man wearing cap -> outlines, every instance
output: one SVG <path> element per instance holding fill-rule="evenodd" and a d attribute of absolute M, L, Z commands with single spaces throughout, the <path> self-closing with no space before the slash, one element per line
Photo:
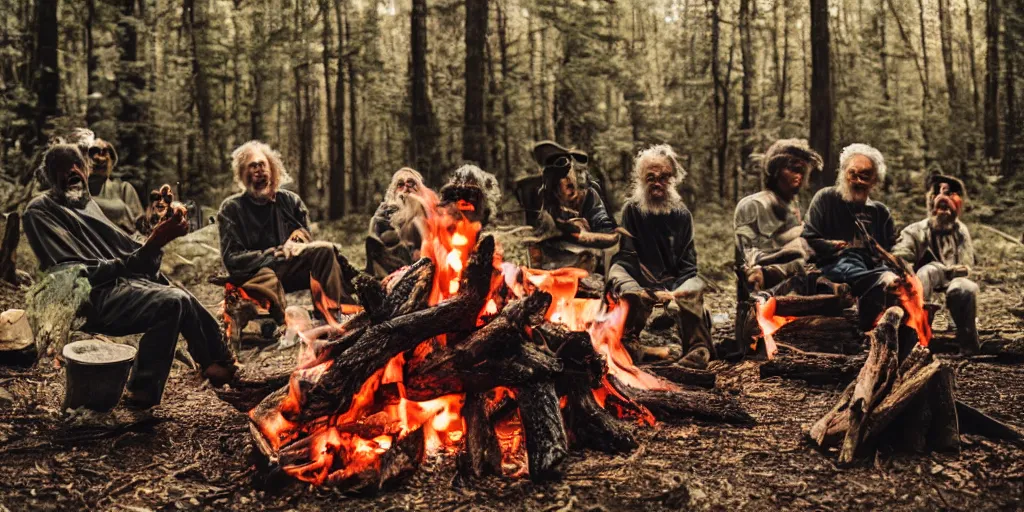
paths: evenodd
<path fill-rule="evenodd" d="M 970 267 L 974 265 L 975 256 L 970 234 L 966 225 L 959 220 L 966 192 L 962 181 L 954 177 L 939 174 L 930 177 L 926 195 L 928 218 L 909 225 L 902 230 L 892 252 L 912 267 L 921 282 L 925 301 L 929 300 L 934 292 L 945 290 L 947 308 L 956 326 L 956 338 L 963 352 L 967 354 L 978 352 L 978 333 L 976 327 L 976 297 L 979 290 L 978 285 L 968 278 Z"/>
<path fill-rule="evenodd" d="M 81 153 L 90 160 L 91 168 L 88 185 L 91 196 L 106 217 L 128 234 L 134 234 L 136 230 L 136 222 L 144 213 L 138 194 L 132 185 L 112 176 L 113 171 L 118 161 L 118 156 L 113 146 L 108 142 L 99 138 L 89 129 L 79 128 L 72 132 L 70 142 L 77 145 Z"/>
<path fill-rule="evenodd" d="M 540 201 L 534 225 L 543 238 L 533 256 L 542 268 L 551 269 L 568 266 L 578 267 L 593 272 L 596 268 L 596 257 L 600 249 L 610 248 L 618 242 L 619 236 L 615 232 L 617 226 L 614 220 L 608 213 L 600 196 L 597 184 L 592 182 L 583 169 L 588 161 L 586 153 L 573 149 L 568 149 L 552 141 L 542 141 L 534 145 L 533 152 L 535 159 L 542 169 L 542 185 L 539 191 Z"/>

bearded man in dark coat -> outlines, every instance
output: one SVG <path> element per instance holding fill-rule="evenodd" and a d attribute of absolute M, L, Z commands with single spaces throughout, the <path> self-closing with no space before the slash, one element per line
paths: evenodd
<path fill-rule="evenodd" d="M 381 279 L 394 271 L 417 260 L 422 243 L 421 222 L 426 217 L 428 208 L 437 203 L 437 199 L 433 192 L 424 185 L 422 175 L 413 169 L 405 167 L 395 172 L 381 202 L 370 221 L 368 236 L 366 240 L 367 272 Z"/>
<path fill-rule="evenodd" d="M 858 309 L 861 329 L 870 329 L 887 304 L 891 305 L 888 290 L 898 281 L 898 276 L 884 264 L 878 248 L 890 252 L 896 240 L 896 230 L 889 210 L 883 203 L 870 199 L 871 192 L 884 180 L 886 169 L 884 158 L 878 150 L 865 144 L 852 144 L 841 151 L 836 185 L 819 190 L 810 203 L 802 235 L 815 253 L 815 261 L 825 277 L 834 282 L 849 284 L 853 295 L 858 298 Z"/>
<path fill-rule="evenodd" d="M 23 219 L 24 232 L 44 271 L 75 264 L 84 265 L 91 289 L 83 330 L 116 336 L 143 333 L 127 388 L 126 402 L 132 407 L 149 408 L 160 403 L 173 358 L 179 334 L 184 336 L 190 353 L 205 377 L 218 386 L 230 381 L 236 372 L 233 358 L 221 335 L 219 323 L 191 293 L 173 285 L 159 272 L 163 246 L 188 232 L 187 214 L 182 206 L 175 206 L 170 215 L 157 225 L 145 243 L 139 244 L 106 217 L 89 192 L 90 164 L 75 145 L 56 143 L 45 152 L 39 174 L 50 185 L 50 189 L 27 205 Z"/>
<path fill-rule="evenodd" d="M 130 235 L 136 232 L 136 222 L 144 213 L 138 193 L 131 184 L 113 176 L 114 170 L 118 162 L 118 155 L 112 144 L 98 137 L 89 129 L 80 128 L 72 131 L 71 142 L 77 145 L 80 151 L 89 161 L 91 168 L 88 184 L 90 195 L 107 217 L 113 223 Z"/>
<path fill-rule="evenodd" d="M 968 277 L 975 262 L 975 253 L 970 233 L 966 225 L 959 220 L 966 195 L 964 183 L 956 177 L 941 175 L 933 175 L 929 180 L 926 201 L 929 213 L 927 218 L 909 225 L 902 230 L 892 252 L 914 270 L 921 283 L 925 300 L 930 300 L 934 293 L 944 291 L 948 310 L 956 326 L 956 338 L 963 353 L 968 354 L 978 353 L 979 345 L 976 320 L 978 285 Z"/>
<path fill-rule="evenodd" d="M 309 231 L 308 211 L 298 194 L 279 188 L 290 180 L 279 153 L 263 142 L 249 141 L 232 152 L 235 182 L 243 191 L 222 201 L 218 217 L 222 259 L 232 281 L 240 283 L 247 295 L 269 302 L 269 311 L 276 322 L 283 324 L 287 292 L 311 288 L 314 279 L 319 285 L 330 307 L 352 302 L 349 282 L 358 273 L 338 251 L 334 243 L 313 240 Z"/>
<path fill-rule="evenodd" d="M 633 346 L 634 354 L 665 358 L 678 357 L 669 351 L 644 351 L 635 341 L 652 311 L 652 302 L 662 302 L 678 307 L 677 321 L 685 355 L 680 364 L 697 368 L 705 368 L 714 353 L 710 331 L 710 317 L 703 305 L 704 282 L 697 276 L 697 255 L 694 243 L 692 217 L 676 189 L 677 182 L 685 177 L 685 171 L 679 163 L 675 151 L 669 145 L 656 145 L 640 151 L 635 159 L 633 191 L 622 211 L 622 227 L 630 234 L 622 239 L 620 250 L 615 257 L 608 278 L 611 284 L 622 296 L 630 308 L 627 319 L 625 341 Z"/>

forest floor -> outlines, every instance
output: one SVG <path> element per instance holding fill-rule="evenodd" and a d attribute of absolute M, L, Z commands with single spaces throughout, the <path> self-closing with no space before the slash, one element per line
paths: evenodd
<path fill-rule="evenodd" d="M 758 378 L 756 361 L 730 365 L 727 389 L 758 422 L 753 427 L 735 427 L 700 421 L 665 423 L 639 431 L 640 449 L 617 457 L 594 452 L 572 452 L 563 481 L 540 485 L 525 479 L 490 478 L 469 489 L 452 486 L 455 467 L 451 456 L 430 457 L 405 486 L 374 497 L 347 496 L 329 488 L 316 488 L 296 483 L 270 493 L 257 488 L 254 450 L 246 416 L 223 401 L 189 369 L 176 362 L 163 401 L 150 420 L 136 423 L 126 410 L 115 409 L 113 420 L 119 427 L 89 427 L 60 415 L 64 383 L 63 372 L 48 363 L 32 369 L 0 369 L 0 511 L 85 509 L 134 511 L 181 508 L 249 510 L 316 510 L 320 508 L 470 510 L 663 510 L 694 509 L 737 510 L 813 509 L 893 510 L 920 509 L 1019 509 L 1024 507 L 1024 459 L 1018 446 L 965 435 L 961 453 L 915 455 L 882 451 L 872 460 L 850 469 L 838 469 L 833 458 L 811 448 L 804 440 L 804 431 L 834 403 L 842 388 L 811 386 L 798 381 Z M 984 336 L 1022 337 L 1024 322 L 1012 311 L 1020 311 L 1024 281 L 1024 249 L 985 230 L 972 229 L 980 259 L 974 275 L 981 286 L 979 326 Z M 960 399 L 1014 425 L 1024 425 L 1024 365 L 1001 364 L 984 357 L 942 356 L 955 370 Z M 708 298 L 716 317 L 715 336 L 731 337 L 734 293 L 730 267 L 732 255 L 731 216 L 715 207 L 695 212 L 701 271 L 719 286 Z M 246 377 L 279 372 L 294 365 L 294 351 L 250 348 L 241 353 Z M 360 219 L 321 228 L 321 236 L 346 242 L 358 267 L 362 262 L 361 232 L 365 223 Z M 178 278 L 211 307 L 221 299 L 220 290 L 205 283 L 205 275 Z M 18 304 L 15 290 L 0 288 L 0 304 Z M 937 334 L 947 336 L 944 311 L 937 320 Z M 1009 219 L 1002 227 L 1019 235 L 1020 224 Z M 506 259 L 519 260 L 515 247 L 506 247 Z"/>

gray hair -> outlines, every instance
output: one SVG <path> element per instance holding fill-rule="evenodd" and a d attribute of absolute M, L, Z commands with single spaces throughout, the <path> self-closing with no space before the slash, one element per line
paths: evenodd
<path fill-rule="evenodd" d="M 653 158 L 663 158 L 668 160 L 673 169 L 675 175 L 678 180 L 684 180 L 687 173 L 678 160 L 678 155 L 669 144 L 658 144 L 646 148 L 639 151 L 634 159 L 633 173 L 635 178 L 642 178 L 642 173 L 647 162 Z"/>
<path fill-rule="evenodd" d="M 882 153 L 877 149 L 869 145 L 860 143 L 855 143 L 847 146 L 843 149 L 839 157 L 839 172 L 837 177 L 837 181 L 841 181 L 845 173 L 845 170 L 850 161 L 854 156 L 861 155 L 866 157 L 871 160 L 877 175 L 878 184 L 884 182 L 887 169 Z"/>
<path fill-rule="evenodd" d="M 241 145 L 232 152 L 232 162 L 234 182 L 244 191 L 246 187 L 243 178 L 243 167 L 254 151 L 260 151 L 267 157 L 270 174 L 270 186 L 275 193 L 283 185 L 292 181 L 283 163 L 280 153 L 262 141 L 252 140 Z"/>

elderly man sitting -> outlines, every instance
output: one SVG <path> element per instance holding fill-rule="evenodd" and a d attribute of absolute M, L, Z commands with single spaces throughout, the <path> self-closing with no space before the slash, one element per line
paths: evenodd
<path fill-rule="evenodd" d="M 309 289 L 315 279 L 332 306 L 352 302 L 347 287 L 350 280 L 357 272 L 338 252 L 333 243 L 312 241 L 309 231 L 307 208 L 297 194 L 279 188 L 290 180 L 279 153 L 260 141 L 250 141 L 237 148 L 232 154 L 236 182 L 243 191 L 224 200 L 218 215 L 222 260 L 233 281 L 240 282 L 243 290 L 252 297 L 269 302 L 270 313 L 278 324 L 283 324 L 286 305 L 286 292 Z M 318 308 L 320 314 L 328 313 Z"/>
<path fill-rule="evenodd" d="M 976 324 L 976 298 L 979 287 L 967 277 L 975 261 L 974 249 L 967 226 L 959 220 L 966 195 L 965 187 L 962 181 L 954 177 L 934 174 L 929 180 L 926 200 L 929 214 L 927 218 L 909 225 L 902 230 L 892 252 L 914 269 L 922 285 L 925 300 L 929 300 L 934 292 L 945 290 L 947 307 L 956 326 L 956 338 L 964 354 L 972 354 L 978 351 L 979 345 Z"/>
<path fill-rule="evenodd" d="M 427 209 L 437 202 L 437 198 L 430 189 L 424 186 L 422 174 L 405 166 L 394 173 L 383 200 L 378 207 L 370 221 L 368 236 L 365 243 L 367 258 L 366 272 L 381 278 L 402 267 L 410 264 L 418 258 L 422 240 L 421 232 L 422 220 L 426 217 Z"/>
<path fill-rule="evenodd" d="M 157 225 L 145 243 L 139 244 L 106 217 L 91 196 L 88 186 L 91 166 L 75 145 L 57 143 L 50 147 L 44 155 L 40 174 L 51 186 L 50 190 L 33 200 L 25 210 L 23 224 L 25 234 L 44 271 L 72 264 L 84 264 L 91 288 L 83 330 L 116 336 L 143 333 L 130 379 L 126 401 L 131 407 L 148 408 L 160 403 L 171 366 L 179 333 L 184 336 L 191 356 L 202 369 L 202 374 L 217 386 L 229 382 L 235 373 L 233 358 L 221 335 L 219 323 L 191 293 L 171 284 L 159 271 L 163 247 L 172 240 L 186 234 L 188 226 L 184 208 L 176 205 L 170 215 Z"/>
<path fill-rule="evenodd" d="M 890 252 L 896 239 L 896 230 L 888 208 L 883 204 L 870 198 L 871 191 L 884 180 L 886 168 L 883 156 L 876 148 L 863 144 L 851 144 L 840 153 L 839 172 L 836 185 L 819 190 L 810 204 L 802 235 L 816 254 L 816 262 L 825 277 L 836 283 L 847 283 L 858 300 L 861 329 L 869 329 L 887 304 L 887 288 L 897 281 L 897 275 L 885 265 L 878 248 Z"/>
<path fill-rule="evenodd" d="M 635 159 L 633 191 L 622 212 L 622 225 L 629 235 L 623 237 L 619 253 L 615 256 L 608 278 L 611 285 L 620 292 L 630 307 L 623 339 L 636 356 L 650 356 L 667 359 L 678 357 L 672 350 L 653 351 L 639 345 L 638 337 L 652 311 L 652 302 L 659 301 L 673 304 L 679 307 L 677 322 L 686 355 L 679 364 L 699 368 L 706 367 L 713 349 L 710 333 L 710 319 L 703 306 L 704 283 L 697 275 L 697 257 L 693 236 L 693 221 L 676 188 L 677 181 L 685 178 L 685 171 L 678 162 L 676 154 L 669 145 L 656 145 L 640 151 Z"/>

